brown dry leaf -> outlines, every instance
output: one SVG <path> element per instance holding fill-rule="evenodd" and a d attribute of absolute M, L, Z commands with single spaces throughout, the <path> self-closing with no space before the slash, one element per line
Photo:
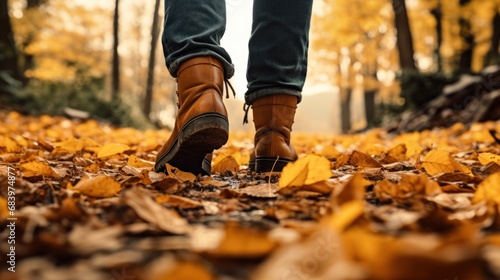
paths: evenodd
<path fill-rule="evenodd" d="M 230 222 L 225 229 L 225 235 L 216 249 L 214 249 L 208 252 L 209 254 L 217 257 L 236 258 L 257 258 L 262 257 L 268 254 L 277 246 L 277 242 L 271 239 L 266 232 L 263 232 L 253 228 L 242 227 Z"/>
<path fill-rule="evenodd" d="M 144 160 L 134 155 L 131 155 L 128 160 L 127 165 L 138 168 L 151 168 L 154 166 L 154 162 L 150 161 Z"/>
<path fill-rule="evenodd" d="M 23 170 L 23 175 L 26 177 L 42 176 L 53 177 L 62 177 L 55 169 L 51 167 L 48 163 L 39 161 L 31 161 L 20 165 L 22 172 Z"/>
<path fill-rule="evenodd" d="M 116 143 L 108 143 L 99 149 L 97 153 L 97 158 L 104 158 L 118 154 L 120 154 L 126 151 L 130 150 L 130 147 L 127 145 Z"/>
<path fill-rule="evenodd" d="M 83 168 L 85 169 L 82 169 L 86 172 L 93 173 L 93 174 L 97 173 L 100 169 L 100 167 L 96 164 L 94 163 L 90 165 Z"/>
<path fill-rule="evenodd" d="M 359 151 L 355 150 L 351 155 L 348 162 L 350 165 L 363 168 L 366 167 L 381 168 L 382 166 L 380 163 L 369 155 Z"/>
<path fill-rule="evenodd" d="M 240 167 L 238 163 L 234 157 L 232 156 L 227 156 L 220 160 L 213 166 L 211 171 L 214 173 L 222 173 L 228 171 L 232 171 L 230 172 L 237 173 L 238 170 L 239 172 Z"/>
<path fill-rule="evenodd" d="M 349 163 L 350 155 L 348 154 L 343 154 L 337 158 L 337 160 L 334 165 L 334 169 L 338 169 L 343 166 Z"/>
<path fill-rule="evenodd" d="M 275 192 L 279 190 L 279 188 L 277 184 L 273 184 L 266 183 L 262 184 L 254 185 L 239 189 L 237 189 L 237 192 L 241 194 L 245 194 L 249 196 L 255 197 L 266 198 L 273 198 L 277 197 L 276 193 Z"/>
<path fill-rule="evenodd" d="M 365 187 L 372 185 L 372 183 L 364 178 L 364 175 L 360 172 L 356 172 L 349 181 L 339 188 L 335 189 L 332 197 L 334 204 L 340 206 L 348 202 L 353 201 L 364 201 L 365 191 Z"/>
<path fill-rule="evenodd" d="M 153 224 L 164 231 L 176 234 L 185 234 L 190 232 L 190 227 L 186 220 L 179 216 L 177 212 L 163 207 L 152 199 L 147 192 L 138 188 L 133 188 L 125 192 L 124 197 L 124 202 L 135 210 L 138 216 L 147 221 Z"/>
<path fill-rule="evenodd" d="M 330 162 L 325 158 L 320 156 L 314 155 L 308 155 L 303 158 L 298 159 L 296 162 L 290 163 L 286 165 L 282 172 L 281 177 L 279 181 L 279 188 L 282 188 L 298 186 L 308 185 L 329 179 L 332 175 L 332 172 L 330 166 Z"/>
<path fill-rule="evenodd" d="M 68 219 L 72 219 L 77 220 L 82 218 L 84 213 L 81 209 L 77 204 L 74 199 L 70 197 L 66 197 L 61 203 L 60 209 L 59 212 L 61 216 Z"/>
<path fill-rule="evenodd" d="M 195 181 L 197 177 L 193 174 L 189 172 L 186 172 L 182 171 L 175 167 L 169 164 L 166 164 L 166 170 L 169 176 L 176 179 L 180 181 L 184 181 L 193 182 Z"/>
<path fill-rule="evenodd" d="M 164 194 L 166 195 L 161 195 L 155 198 L 156 202 L 160 204 L 167 204 L 172 207 L 177 207 L 183 209 L 188 209 L 202 207 L 201 203 L 191 199 L 185 197 L 174 195 Z"/>
<path fill-rule="evenodd" d="M 396 184 L 390 182 L 386 179 L 381 181 L 375 186 L 374 190 L 377 197 L 382 201 L 386 201 L 394 199 L 398 199 L 402 200 L 407 199 L 416 195 L 434 195 L 442 193 L 441 189 L 438 183 L 429 179 L 425 174 L 417 175 L 410 175 L 404 174 L 401 178 L 400 182 Z"/>
<path fill-rule="evenodd" d="M 424 167 L 428 174 L 433 176 L 441 173 L 460 172 L 467 174 L 472 175 L 470 169 L 463 165 L 459 163 L 453 158 L 449 152 L 442 150 L 432 150 L 422 159 L 421 166 Z"/>
<path fill-rule="evenodd" d="M 88 196 L 102 198 L 115 196 L 119 191 L 120 193 L 121 188 L 120 184 L 110 177 L 103 174 L 96 177 L 88 179 L 85 178 L 81 180 L 74 186 L 73 190 L 76 190 Z"/>
<path fill-rule="evenodd" d="M 500 205 L 500 173 L 494 173 L 485 179 L 478 187 L 472 200 L 474 204 L 483 201 L 492 202 Z"/>
<path fill-rule="evenodd" d="M 405 144 L 400 144 L 395 147 L 390 149 L 387 154 L 386 158 L 384 158 L 384 163 L 388 163 L 401 162 L 406 160 L 407 159 L 406 152 L 407 154 L 407 149 Z"/>
<path fill-rule="evenodd" d="M 493 163 L 500 165 L 500 155 L 498 155 L 491 153 L 482 153 L 478 155 L 478 159 L 481 164 L 483 165 L 487 165 L 493 162 Z"/>

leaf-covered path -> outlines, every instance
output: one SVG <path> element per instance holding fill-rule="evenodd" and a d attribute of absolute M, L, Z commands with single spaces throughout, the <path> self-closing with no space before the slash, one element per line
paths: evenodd
<path fill-rule="evenodd" d="M 115 128 L 93 121 L 79 122 L 57 117 L 26 117 L 14 112 L 0 112 L 0 217 L 1 279 L 146 279 L 253 279 L 257 280 L 298 279 L 500 279 L 500 146 L 499 142 L 500 122 L 475 124 L 468 128 L 458 124 L 450 128 L 391 136 L 383 130 L 373 130 L 363 134 L 340 136 L 297 134 L 292 139 L 302 159 L 286 167 L 282 174 L 253 174 L 247 171 L 246 165 L 252 145 L 251 134 L 232 133 L 229 143 L 215 154 L 212 177 L 200 177 L 168 167 L 168 174 L 152 172 L 152 167 L 156 152 L 169 135 L 167 131 L 139 131 L 127 128 Z"/>

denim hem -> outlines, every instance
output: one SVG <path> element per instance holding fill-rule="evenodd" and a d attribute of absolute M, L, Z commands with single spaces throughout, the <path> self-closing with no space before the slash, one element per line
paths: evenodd
<path fill-rule="evenodd" d="M 245 95 L 245 101 L 247 105 L 251 105 L 256 99 L 266 96 L 281 94 L 296 96 L 298 99 L 298 103 L 300 103 L 302 98 L 302 96 L 301 92 L 293 89 L 281 87 L 271 87 L 269 88 L 265 88 L 256 90 L 251 92 L 247 92 Z"/>
<path fill-rule="evenodd" d="M 224 75 L 225 79 L 230 79 L 234 74 L 235 69 L 233 64 L 229 62 L 222 56 L 212 51 L 208 50 L 204 50 L 199 52 L 186 55 L 173 61 L 169 65 L 167 62 L 167 67 L 172 77 L 177 78 L 177 72 L 183 62 L 195 57 L 206 56 L 212 56 L 219 60 L 224 66 Z"/>

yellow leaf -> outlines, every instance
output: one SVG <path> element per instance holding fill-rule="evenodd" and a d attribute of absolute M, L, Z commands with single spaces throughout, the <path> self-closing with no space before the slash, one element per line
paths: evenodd
<path fill-rule="evenodd" d="M 363 215 L 364 211 L 364 201 L 354 200 L 346 203 L 342 205 L 337 213 L 332 215 L 327 221 L 327 224 L 337 231 L 342 232 L 346 230 L 350 225 Z"/>
<path fill-rule="evenodd" d="M 405 144 L 400 144 L 395 147 L 389 150 L 388 155 L 389 156 L 397 160 L 398 161 L 405 161 L 406 159 L 406 157 L 407 149 Z"/>
<path fill-rule="evenodd" d="M 216 163 L 212 168 L 212 172 L 215 173 L 222 173 L 228 171 L 235 173 L 239 171 L 240 167 L 238 163 L 233 156 L 229 156 L 225 157 Z"/>
<path fill-rule="evenodd" d="M 13 140 L 9 137 L 5 137 L 4 139 L 5 143 L 4 143 L 6 148 L 6 152 L 18 152 L 22 151 L 22 147 L 18 145 L 16 141 Z"/>
<path fill-rule="evenodd" d="M 185 172 L 178 169 L 169 164 L 166 164 L 166 169 L 169 176 L 176 179 L 180 181 L 185 181 L 194 182 L 196 179 L 196 175 L 193 174 L 189 172 Z"/>
<path fill-rule="evenodd" d="M 97 155 L 98 158 L 103 158 L 122 153 L 125 151 L 130 150 L 129 146 L 117 143 L 109 143 L 100 148 Z"/>
<path fill-rule="evenodd" d="M 154 166 L 154 162 L 144 160 L 134 155 L 131 155 L 128 160 L 127 165 L 138 168 L 149 168 Z"/>
<path fill-rule="evenodd" d="M 74 153 L 79 152 L 84 150 L 89 151 L 95 151 L 100 148 L 100 144 L 99 144 L 93 140 L 88 138 L 84 138 L 76 139 L 72 138 L 68 140 L 61 142 L 55 144 L 55 146 L 67 151 L 71 153 Z"/>
<path fill-rule="evenodd" d="M 419 155 L 423 150 L 423 149 L 417 142 L 411 141 L 407 143 L 405 143 L 405 145 L 407 150 L 406 153 L 406 157 L 409 158 L 414 157 L 412 156 Z"/>
<path fill-rule="evenodd" d="M 476 203 L 485 200 L 488 202 L 493 202 L 500 205 L 500 173 L 494 173 L 488 177 L 482 182 L 479 185 L 472 200 L 473 203 Z"/>
<path fill-rule="evenodd" d="M 498 155 L 491 153 L 481 153 L 480 155 L 479 153 L 478 159 L 482 165 L 486 165 L 492 162 L 493 162 L 500 165 L 500 155 Z"/>
<path fill-rule="evenodd" d="M 48 163 L 44 162 L 35 161 L 31 161 L 20 165 L 22 171 L 24 176 L 27 177 L 39 176 L 39 175 L 43 176 L 56 177 L 61 177 Z"/>
<path fill-rule="evenodd" d="M 423 158 L 422 163 L 422 168 L 423 166 L 429 175 L 433 176 L 442 173 L 461 172 L 467 174 L 472 174 L 470 170 L 465 166 L 457 162 L 447 151 L 441 150 L 432 150 Z"/>
<path fill-rule="evenodd" d="M 73 190 L 76 190 L 88 196 L 95 197 L 103 198 L 107 197 L 111 197 L 117 194 L 121 189 L 120 184 L 110 177 L 105 175 L 100 175 L 93 178 L 87 179 L 83 179 L 77 183 Z"/>
<path fill-rule="evenodd" d="M 7 199 L 0 197 L 0 220 L 2 220 L 8 217 L 9 217 L 9 211 L 8 206 Z"/>
<path fill-rule="evenodd" d="M 93 163 L 92 164 L 88 166 L 83 169 L 85 172 L 94 173 L 94 174 L 97 173 L 100 169 L 100 168 L 97 164 Z"/>
<path fill-rule="evenodd" d="M 287 164 L 282 172 L 281 177 L 279 181 L 279 187 L 281 188 L 299 186 L 308 185 L 329 179 L 332 175 L 330 166 L 330 161 L 323 157 L 315 155 L 308 155 L 303 158 L 299 159 L 295 162 Z"/>
<path fill-rule="evenodd" d="M 327 146 L 322 150 L 320 154 L 323 156 L 328 157 L 335 158 L 341 155 L 341 154 L 335 147 L 331 146 Z"/>

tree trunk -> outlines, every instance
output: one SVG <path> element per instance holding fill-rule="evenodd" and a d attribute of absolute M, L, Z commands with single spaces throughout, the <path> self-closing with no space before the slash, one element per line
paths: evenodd
<path fill-rule="evenodd" d="M 376 114 L 376 106 L 375 99 L 377 91 L 375 90 L 369 90 L 364 92 L 365 112 L 366 120 L 369 127 L 373 125 L 375 120 Z"/>
<path fill-rule="evenodd" d="M 395 26 L 397 30 L 397 45 L 399 53 L 400 63 L 402 70 L 417 70 L 414 58 L 414 52 L 412 36 L 409 23 L 406 7 L 405 0 L 392 0 L 392 4 L 395 16 Z"/>
<path fill-rule="evenodd" d="M 464 19 L 459 19 L 460 29 L 460 34 L 465 45 L 464 49 L 460 55 L 459 69 L 460 73 L 470 73 L 472 70 L 472 64 L 474 44 L 474 36 L 471 31 L 471 27 L 469 22 Z"/>
<path fill-rule="evenodd" d="M 120 77 L 119 60 L 120 60 L 118 52 L 119 40 L 119 0 L 115 0 L 115 8 L 113 20 L 113 46 L 112 69 L 112 99 L 117 101 L 120 97 L 119 95 L 120 87 Z"/>
<path fill-rule="evenodd" d="M 29 33 L 26 38 L 22 44 L 24 60 L 22 64 L 22 72 L 23 84 L 25 85 L 29 82 L 29 78 L 25 76 L 25 73 L 29 70 L 34 68 L 34 56 L 23 51 L 31 44 L 32 44 L 36 37 L 36 31 Z M 27 0 L 26 9 L 27 10 L 37 9 L 41 7 L 40 6 L 46 2 L 46 0 Z M 36 21 L 32 22 L 36 23 Z"/>
<path fill-rule="evenodd" d="M 438 69 L 437 68 L 438 72 L 442 72 L 442 63 L 440 51 L 442 44 L 443 37 L 442 34 L 442 12 L 441 1 L 438 1 L 436 8 L 431 11 L 436 21 L 436 37 L 437 45 L 435 51 L 436 61 Z"/>
<path fill-rule="evenodd" d="M 159 12 L 160 0 L 155 0 L 155 6 L 151 31 L 151 39 L 150 52 L 148 66 L 148 71 L 146 87 L 146 91 L 144 103 L 144 109 L 143 109 L 145 116 L 149 119 L 151 111 L 153 96 L 154 78 L 154 74 L 156 55 L 156 46 L 158 41 L 160 28 L 159 21 Z"/>
<path fill-rule="evenodd" d="M 500 55 L 499 51 L 500 43 L 500 15 L 497 11 L 494 18 L 492 24 L 494 25 L 492 26 L 493 32 L 491 40 L 491 46 L 485 58 L 485 66 L 495 65 L 500 64 Z"/>
<path fill-rule="evenodd" d="M 351 129 L 351 110 L 350 108 L 352 96 L 352 89 L 349 87 L 345 87 L 341 86 L 340 88 L 341 106 L 341 125 L 342 133 L 348 133 Z"/>
<path fill-rule="evenodd" d="M 20 75 L 18 63 L 18 53 L 15 44 L 14 39 L 14 35 L 8 12 L 8 0 L 0 0 L 0 67 L 0 74 L 6 73 L 16 80 L 20 80 Z M 0 76 L 0 93 L 5 93 L 6 91 L 4 87 L 6 85 L 6 81 Z"/>

